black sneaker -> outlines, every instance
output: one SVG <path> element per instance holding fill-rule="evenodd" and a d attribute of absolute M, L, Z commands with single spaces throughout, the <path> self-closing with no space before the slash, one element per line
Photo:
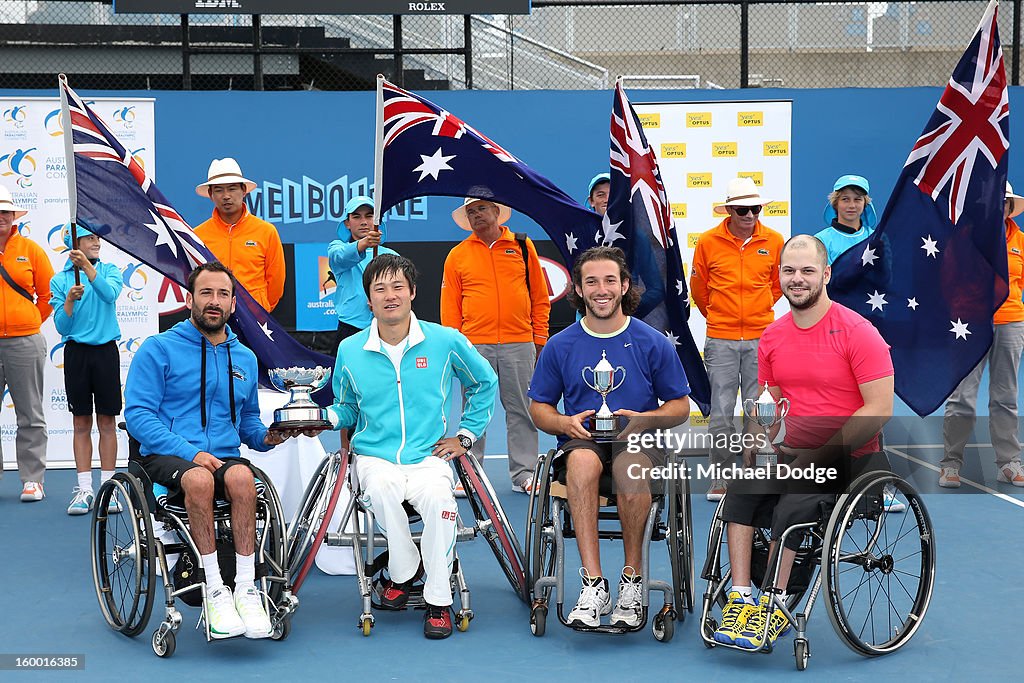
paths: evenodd
<path fill-rule="evenodd" d="M 400 610 L 404 608 L 408 601 L 411 582 L 401 583 L 395 583 L 389 579 L 384 582 L 380 597 L 381 608 L 388 610 Z"/>
<path fill-rule="evenodd" d="M 424 622 L 424 634 L 427 639 L 444 639 L 448 637 L 452 634 L 452 627 L 451 612 L 448 606 L 441 607 L 427 604 Z"/>

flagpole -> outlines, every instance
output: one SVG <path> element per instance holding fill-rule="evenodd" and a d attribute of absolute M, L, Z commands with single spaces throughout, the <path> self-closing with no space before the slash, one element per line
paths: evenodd
<path fill-rule="evenodd" d="M 70 112 L 67 96 L 67 76 L 62 73 L 58 75 L 61 106 L 61 118 L 64 128 L 65 160 L 69 205 L 71 237 L 72 248 L 77 248 L 77 193 L 73 144 L 73 136 Z M 75 285 L 80 285 L 80 270 L 76 265 L 74 269 Z"/>
<path fill-rule="evenodd" d="M 383 166 L 383 122 L 384 118 L 383 105 L 383 90 L 382 86 L 385 78 L 382 74 L 378 74 L 376 82 L 376 109 L 374 163 L 374 189 L 373 193 L 374 207 L 374 224 L 375 228 L 380 225 L 381 221 L 380 209 Z M 373 258 L 377 257 L 379 248 L 375 246 L 373 250 Z"/>

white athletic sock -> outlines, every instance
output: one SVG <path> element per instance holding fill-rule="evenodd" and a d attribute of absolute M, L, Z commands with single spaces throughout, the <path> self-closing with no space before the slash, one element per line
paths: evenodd
<path fill-rule="evenodd" d="M 739 593 L 745 602 L 749 604 L 756 604 L 753 598 L 751 585 L 743 586 L 733 585 L 729 591 Z"/>
<path fill-rule="evenodd" d="M 244 590 L 254 585 L 255 577 L 255 555 L 252 554 L 244 556 L 236 553 L 236 570 L 235 581 L 236 591 Z"/>
<path fill-rule="evenodd" d="M 100 477 L 100 484 L 102 484 L 114 477 L 115 471 L 113 470 L 108 471 L 106 470 L 101 470 Z"/>
<path fill-rule="evenodd" d="M 92 472 L 91 471 L 79 472 L 77 474 L 78 488 L 83 491 L 93 491 Z"/>
<path fill-rule="evenodd" d="M 207 591 L 208 595 L 225 585 L 221 575 L 217 553 L 215 552 L 201 556 L 201 564 L 206 577 Z"/>

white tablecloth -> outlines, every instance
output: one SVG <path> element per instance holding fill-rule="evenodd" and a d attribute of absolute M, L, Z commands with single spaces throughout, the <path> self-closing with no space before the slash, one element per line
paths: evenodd
<path fill-rule="evenodd" d="M 242 445 L 241 454 L 266 473 L 271 480 L 281 499 L 286 523 L 290 523 L 300 503 L 308 481 L 314 476 L 320 463 L 326 455 L 326 451 L 318 438 L 300 436 L 291 439 L 265 453 L 255 452 Z M 317 553 L 316 566 L 328 574 L 355 574 L 355 569 L 351 548 L 325 547 Z M 262 420 L 267 426 L 273 422 L 273 411 L 283 406 L 288 400 L 287 394 L 261 388 L 258 393 Z M 339 518 L 349 500 L 348 489 L 344 488 L 337 504 L 334 522 L 330 528 L 332 532 L 336 530 Z"/>

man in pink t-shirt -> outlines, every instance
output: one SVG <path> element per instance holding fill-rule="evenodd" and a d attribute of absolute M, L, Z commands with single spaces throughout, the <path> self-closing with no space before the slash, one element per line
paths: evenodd
<path fill-rule="evenodd" d="M 780 284 L 792 310 L 767 327 L 758 347 L 759 380 L 776 400 L 784 396 L 790 400 L 790 411 L 785 420 L 785 444 L 777 449 L 782 459 L 797 467 L 829 464 L 821 459 L 849 454 L 854 460 L 850 469 L 854 474 L 866 467 L 870 455 L 880 451 L 879 432 L 893 412 L 893 369 L 888 346 L 871 323 L 852 310 L 830 300 L 825 289 L 831 274 L 825 246 L 811 235 L 798 235 L 788 240 L 781 253 Z M 779 608 L 772 611 L 769 593 L 762 594 L 759 605 L 753 599 L 750 572 L 754 527 L 772 528 L 772 551 L 778 539 L 789 526 L 818 520 L 822 504 L 832 504 L 835 494 L 745 493 L 731 489 L 723 505 L 722 518 L 728 523 L 727 535 L 732 584 L 715 641 L 755 650 L 765 647 L 764 626 L 767 619 L 770 643 L 790 630 L 789 622 Z M 803 534 L 792 534 L 786 539 L 778 580 L 785 601 L 789 575 Z M 770 436 L 777 435 L 778 425 Z"/>

